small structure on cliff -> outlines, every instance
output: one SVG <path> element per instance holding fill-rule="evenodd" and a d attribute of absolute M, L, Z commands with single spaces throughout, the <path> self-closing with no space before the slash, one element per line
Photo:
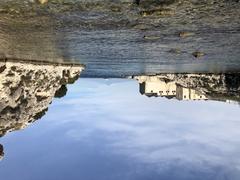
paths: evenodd
<path fill-rule="evenodd" d="M 185 88 L 181 86 L 177 86 L 176 91 L 176 98 L 179 100 L 207 100 L 208 98 L 205 94 L 201 93 L 198 91 L 194 89 L 189 88 Z"/>
<path fill-rule="evenodd" d="M 158 79 L 153 77 L 146 81 L 141 82 L 140 85 L 140 93 L 149 96 L 163 96 L 167 97 L 176 96 L 176 84 L 173 82 L 167 82 L 163 80 Z"/>
<path fill-rule="evenodd" d="M 162 78 L 158 76 L 137 76 L 139 77 L 135 77 L 139 82 L 139 87 L 140 93 L 145 95 L 149 97 L 153 96 L 158 97 L 158 96 L 170 98 L 176 97 L 179 100 L 204 100 L 208 99 L 205 94 L 202 93 L 196 90 L 190 88 L 186 88 L 179 85 L 174 81 L 164 78 Z"/>
<path fill-rule="evenodd" d="M 161 96 L 169 98 L 174 97 L 179 100 L 205 100 L 209 99 L 217 101 L 222 101 L 230 103 L 239 104 L 240 100 L 240 77 L 239 73 L 211 74 L 212 73 L 206 74 L 185 74 L 187 73 L 179 74 L 173 74 L 163 74 L 147 76 L 135 76 L 131 78 L 138 80 L 140 93 L 149 96 L 157 96 L 155 97 Z"/>

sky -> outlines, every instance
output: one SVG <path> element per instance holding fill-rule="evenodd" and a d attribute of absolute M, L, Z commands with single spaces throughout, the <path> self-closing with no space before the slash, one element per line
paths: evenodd
<path fill-rule="evenodd" d="M 4 180 L 15 180 L 20 176 L 21 180 L 42 179 L 83 179 L 87 180 L 102 179 L 201 179 L 240 179 L 240 159 L 239 155 L 240 145 L 240 131 L 239 106 L 222 102 L 212 101 L 179 101 L 175 99 L 157 98 L 149 98 L 140 94 L 137 81 L 124 79 L 94 79 L 82 78 L 73 85 L 69 85 L 67 95 L 60 99 L 54 99 L 48 111 L 44 117 L 23 130 L 10 133 L 0 139 L 0 143 L 4 146 L 5 154 L 4 158 L 0 163 L 0 173 Z"/>

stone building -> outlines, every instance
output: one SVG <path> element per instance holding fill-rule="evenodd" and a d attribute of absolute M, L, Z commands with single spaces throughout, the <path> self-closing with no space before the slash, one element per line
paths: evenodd
<path fill-rule="evenodd" d="M 160 76 L 139 76 L 135 77 L 139 82 L 139 89 L 140 93 L 145 95 L 149 97 L 153 96 L 158 97 L 158 96 L 170 98 L 175 98 L 179 100 L 208 100 L 207 96 L 200 92 L 191 88 L 186 88 L 182 86 L 177 84 L 174 80 L 170 80 L 162 77 Z"/>
<path fill-rule="evenodd" d="M 148 81 L 140 83 L 140 93 L 143 94 L 150 96 L 176 96 L 176 84 L 173 82 L 167 82 L 158 80 L 156 81 Z"/>
<path fill-rule="evenodd" d="M 204 94 L 199 92 L 199 91 L 189 88 L 185 88 L 180 86 L 177 86 L 176 91 L 176 98 L 179 100 L 207 100 L 208 98 Z"/>

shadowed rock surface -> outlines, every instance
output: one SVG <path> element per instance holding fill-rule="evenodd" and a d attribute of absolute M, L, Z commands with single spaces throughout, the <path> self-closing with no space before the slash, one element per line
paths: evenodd
<path fill-rule="evenodd" d="M 238 71 L 240 68 L 240 5 L 239 1 L 231 0 L 227 1 L 223 0 L 144 0 L 138 5 L 131 0 L 118 0 L 114 1 L 106 0 L 97 1 L 85 0 L 51 0 L 46 4 L 42 5 L 28 1 L 21 1 L 5 0 L 0 2 L 0 33 L 5 41 L 10 43 L 8 47 L 13 50 L 7 54 L 11 57 L 19 56 L 24 57 L 30 56 L 35 43 L 35 48 L 41 52 L 37 57 L 41 59 L 46 59 L 45 53 L 49 55 L 49 60 L 54 52 L 67 59 L 80 59 L 81 63 L 86 64 L 87 68 L 82 76 L 95 77 L 122 77 L 130 75 L 165 73 L 202 73 L 213 72 L 217 73 Z M 48 42 L 50 38 L 56 48 L 50 49 L 44 48 L 42 41 Z M 21 44 L 15 43 L 16 38 Z M 30 36 L 31 42 L 28 41 Z"/>
<path fill-rule="evenodd" d="M 0 161 L 4 156 L 4 149 L 2 145 L 0 143 Z"/>
<path fill-rule="evenodd" d="M 50 103 L 51 103 L 54 97 L 61 97 L 65 95 L 66 91 L 66 85 L 74 82 L 78 79 L 80 74 L 84 67 L 80 65 L 62 64 L 56 64 L 50 63 L 42 62 L 19 61 L 8 60 L 6 61 L 0 61 L 0 80 L 1 78 L 0 87 L 0 136 L 2 136 L 8 132 L 25 128 L 25 127 L 36 120 L 41 118 L 46 112 Z"/>
<path fill-rule="evenodd" d="M 138 80 L 140 85 L 140 93 L 149 96 L 162 96 L 171 97 L 169 96 L 176 97 L 180 100 L 199 100 L 203 99 L 204 100 L 209 99 L 222 101 L 233 102 L 240 102 L 240 73 L 231 73 L 227 74 L 162 74 L 150 76 L 135 76 L 131 78 Z M 167 93 L 163 92 L 167 90 Z M 184 95 L 186 96 L 184 99 Z"/>

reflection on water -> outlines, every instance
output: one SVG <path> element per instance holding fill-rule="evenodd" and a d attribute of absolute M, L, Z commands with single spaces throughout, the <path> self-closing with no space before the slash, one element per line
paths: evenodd
<path fill-rule="evenodd" d="M 239 71 L 240 37 L 240 15 L 239 11 L 240 5 L 238 2 L 232 0 L 229 2 L 222 0 L 216 2 L 212 0 L 208 2 L 202 1 L 197 2 L 188 0 L 164 1 L 142 1 L 138 7 L 132 0 L 118 0 L 114 1 L 106 0 L 95 1 L 77 0 L 52 0 L 46 5 L 41 5 L 30 1 L 14 0 L 1 0 L 0 5 L 0 52 L 7 56 L 25 59 L 47 60 L 53 61 L 66 59 L 80 61 L 88 67 L 82 75 L 89 77 L 123 77 L 131 75 L 165 73 L 182 73 L 211 72 L 215 73 L 235 71 Z"/>
<path fill-rule="evenodd" d="M 58 37 L 56 35 L 53 27 L 54 21 L 51 17 L 46 16 L 34 17 L 30 17 L 26 19 L 23 17 L 17 17 L 17 18 L 5 16 L 0 16 L 0 58 L 13 58 L 20 59 L 44 61 L 59 62 L 70 61 L 64 58 L 64 54 L 62 49 L 57 46 Z"/>
<path fill-rule="evenodd" d="M 138 80 L 139 84 L 139 89 L 140 93 L 150 97 L 153 96 L 159 97 L 158 96 L 169 98 L 173 98 L 174 97 L 179 100 L 206 100 L 210 99 L 215 100 L 236 103 L 240 101 L 240 73 L 212 74 L 188 74 L 163 74 L 148 76 L 134 76 L 131 78 Z"/>
<path fill-rule="evenodd" d="M 79 65 L 46 63 L 37 62 L 14 60 L 9 60 L 3 61 L 3 59 L 0 63 L 0 92 L 1 96 L 0 101 L 0 136 L 4 136 L 7 132 L 25 128 L 29 124 L 40 118 L 45 114 L 48 109 L 48 107 L 54 97 L 61 97 L 65 95 L 67 90 L 66 84 L 72 83 L 77 80 L 84 66 Z"/>

